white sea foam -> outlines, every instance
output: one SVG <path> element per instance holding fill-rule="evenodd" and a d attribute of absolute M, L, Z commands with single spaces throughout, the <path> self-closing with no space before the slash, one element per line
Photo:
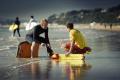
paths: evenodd
<path fill-rule="evenodd" d="M 16 41 L 20 42 L 25 41 L 25 37 L 15 37 L 11 36 L 10 38 L 9 36 L 9 41 Z"/>
<path fill-rule="evenodd" d="M 11 48 L 6 47 L 5 48 L 1 48 L 0 51 L 9 50 Z"/>
<path fill-rule="evenodd" d="M 13 49 L 18 47 L 14 45 L 8 45 L 10 46 L 6 46 L 6 48 Z"/>
<path fill-rule="evenodd" d="M 34 63 L 37 63 L 41 61 L 33 61 L 31 62 L 30 62 L 22 64 L 15 66 L 11 67 L 14 69 L 26 66 L 27 65 Z"/>
<path fill-rule="evenodd" d="M 3 41 L 4 39 L 5 38 L 0 38 L 0 41 Z"/>
<path fill-rule="evenodd" d="M 56 39 L 54 40 L 50 40 L 53 41 L 68 41 L 70 39 Z"/>

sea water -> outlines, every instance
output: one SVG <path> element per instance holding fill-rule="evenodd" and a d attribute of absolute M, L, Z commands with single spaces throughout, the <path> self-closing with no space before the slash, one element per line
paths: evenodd
<path fill-rule="evenodd" d="M 120 80 L 120 32 L 110 31 L 104 31 L 88 29 L 80 29 L 78 28 L 83 34 L 85 37 L 88 43 L 88 44 L 92 49 L 92 53 L 88 55 L 86 55 L 86 60 L 84 61 L 77 60 L 69 61 L 58 61 L 49 59 L 47 52 L 45 47 L 40 47 L 39 56 L 39 58 L 31 59 L 22 59 L 16 58 L 17 47 L 20 42 L 24 41 L 25 34 L 28 33 L 23 29 L 21 29 L 20 32 L 22 37 L 20 39 L 17 34 L 16 32 L 16 36 L 18 37 L 12 37 L 12 32 L 11 32 L 6 28 L 1 28 L 0 31 L 0 80 Z M 50 28 L 49 31 L 49 36 L 51 44 L 52 47 L 55 52 L 60 53 L 65 53 L 63 49 L 62 49 L 60 45 L 62 42 L 66 42 L 69 38 L 69 34 L 66 29 L 66 28 L 62 27 L 64 28 Z"/>

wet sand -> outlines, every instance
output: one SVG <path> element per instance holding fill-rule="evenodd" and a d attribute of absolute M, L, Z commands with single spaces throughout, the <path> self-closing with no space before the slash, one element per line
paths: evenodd
<path fill-rule="evenodd" d="M 120 63 L 119 65 L 120 59 L 120 32 L 112 31 L 96 30 L 92 29 L 91 30 L 87 29 L 80 29 L 82 33 L 84 33 L 89 45 L 92 49 L 92 53 L 90 55 L 86 55 L 86 60 L 84 61 L 78 60 L 58 61 L 49 59 L 47 55 L 46 50 L 44 47 L 40 50 L 39 58 L 33 59 L 20 59 L 16 58 L 16 52 L 18 43 L 19 45 L 18 41 L 14 40 L 9 40 L 8 36 L 11 34 L 5 29 L 6 30 L 0 30 L 0 34 L 4 34 L 5 35 L 0 35 L 1 39 L 0 40 L 0 50 L 1 48 L 0 55 L 0 79 L 3 80 L 120 80 L 120 75 L 119 77 L 120 71 Z M 49 35 L 51 40 L 51 44 L 55 51 L 61 53 L 63 53 L 58 43 L 59 43 L 61 39 L 68 39 L 68 34 L 65 30 L 64 28 L 62 29 L 50 29 L 50 33 Z M 23 36 L 24 34 L 25 36 L 24 30 L 21 30 Z M 4 33 L 7 32 L 9 33 Z"/>

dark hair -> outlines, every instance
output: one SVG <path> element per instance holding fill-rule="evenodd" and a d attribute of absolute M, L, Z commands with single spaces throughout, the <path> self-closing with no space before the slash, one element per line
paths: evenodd
<path fill-rule="evenodd" d="M 67 23 L 67 28 L 71 29 L 75 28 L 73 26 L 73 23 Z"/>
<path fill-rule="evenodd" d="M 20 19 L 18 18 L 20 17 L 16 17 L 16 20 Z"/>
<path fill-rule="evenodd" d="M 34 16 L 31 16 L 31 18 L 34 18 Z"/>

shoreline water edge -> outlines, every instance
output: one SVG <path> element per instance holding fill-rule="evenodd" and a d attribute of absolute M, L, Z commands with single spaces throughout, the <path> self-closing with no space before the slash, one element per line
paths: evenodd
<path fill-rule="evenodd" d="M 77 24 L 73 25 L 76 27 L 74 28 L 85 29 L 91 29 L 100 30 L 113 31 L 120 31 L 120 25 L 119 24 L 115 24 L 111 25 L 112 24 L 105 24 L 95 23 L 91 23 L 89 24 Z M 65 28 L 65 25 L 60 24 L 62 25 L 55 23 L 47 25 L 51 27 L 49 28 Z M 10 25 L 0 25 L 0 28 L 6 29 L 9 28 Z M 26 25 L 26 23 L 22 23 L 20 27 L 22 29 L 24 29 Z"/>

